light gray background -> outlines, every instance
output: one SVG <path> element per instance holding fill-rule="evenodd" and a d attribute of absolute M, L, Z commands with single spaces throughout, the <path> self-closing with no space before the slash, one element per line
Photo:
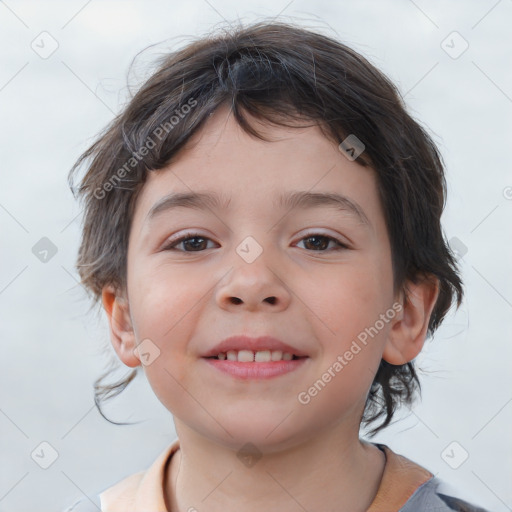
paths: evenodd
<path fill-rule="evenodd" d="M 92 383 L 109 361 L 102 347 L 109 345 L 105 318 L 87 314 L 89 304 L 73 267 L 79 240 L 79 208 L 68 189 L 66 175 L 73 162 L 118 111 L 126 97 L 126 73 L 133 56 L 147 46 L 167 39 L 167 46 L 179 45 L 221 23 L 276 15 L 318 28 L 358 49 L 398 84 L 413 115 L 426 125 L 440 147 L 446 161 L 449 198 L 443 220 L 447 239 L 455 238 L 468 249 L 460 261 L 468 296 L 458 314 L 450 316 L 418 359 L 422 368 L 423 400 L 412 412 L 404 411 L 403 419 L 375 438 L 422 465 L 447 482 L 449 492 L 499 512 L 512 509 L 511 374 L 512 308 L 510 223 L 512 215 L 510 155 L 512 100 L 511 33 L 512 1 L 344 1 L 267 1 L 195 0 L 188 2 L 166 1 L 9 1 L 0 3 L 0 159 L 1 177 L 0 200 L 0 336 L 2 348 L 0 362 L 0 512 L 59 511 L 84 494 L 93 495 L 128 475 L 146 468 L 175 437 L 171 416 L 155 397 L 143 374 L 105 409 L 116 421 L 142 421 L 134 426 L 115 426 L 105 421 L 93 406 Z M 45 440 L 59 453 L 49 469 L 42 469 L 30 455 Z M 59 251 L 44 264 L 31 250 L 42 237 L 48 237 Z M 50 48 L 50 40 L 42 32 L 47 31 L 60 45 L 49 58 L 41 58 L 30 46 Z M 154 58 L 153 49 L 140 58 L 141 64 Z M 457 31 L 470 47 L 459 56 L 465 42 L 452 32 Z M 463 459 L 466 451 L 470 457 L 457 469 L 451 468 Z M 136 85 L 145 65 L 131 80 Z"/>

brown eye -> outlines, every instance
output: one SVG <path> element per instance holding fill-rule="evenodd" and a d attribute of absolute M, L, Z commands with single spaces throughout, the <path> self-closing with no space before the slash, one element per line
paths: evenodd
<path fill-rule="evenodd" d="M 177 250 L 183 252 L 199 252 L 204 250 L 208 248 L 206 243 L 211 240 L 198 234 L 188 233 L 178 239 L 171 242 L 162 249 L 165 250 Z M 183 249 L 177 247 L 181 245 Z"/>
<path fill-rule="evenodd" d="M 343 244 L 336 239 L 325 235 L 313 234 L 314 235 L 309 235 L 300 241 L 305 241 L 305 248 L 309 250 L 324 252 L 328 252 L 326 250 L 331 242 L 333 242 L 335 246 L 333 250 L 339 250 L 343 248 L 349 248 L 344 244 Z"/>

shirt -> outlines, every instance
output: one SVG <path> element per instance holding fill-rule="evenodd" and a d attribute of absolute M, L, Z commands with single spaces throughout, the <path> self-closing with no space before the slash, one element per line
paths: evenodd
<path fill-rule="evenodd" d="M 458 498 L 441 493 L 438 488 L 441 483 L 431 472 L 407 458 L 392 451 L 387 445 L 372 443 L 385 453 L 386 461 L 383 474 L 376 496 L 367 512 L 489 512 L 484 509 L 471 504 Z M 172 456 L 179 448 L 179 441 L 177 438 L 164 450 L 147 470 L 130 475 L 91 498 L 87 497 L 82 498 L 62 512 L 171 512 L 166 508 L 164 496 L 164 485 L 167 467 Z"/>

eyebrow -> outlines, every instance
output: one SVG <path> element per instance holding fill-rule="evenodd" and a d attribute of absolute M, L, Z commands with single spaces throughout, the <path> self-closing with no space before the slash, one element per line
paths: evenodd
<path fill-rule="evenodd" d="M 298 191 L 281 194 L 273 204 L 278 207 L 289 211 L 296 208 L 307 209 L 321 207 L 329 207 L 341 211 L 349 212 L 363 224 L 371 228 L 371 223 L 361 206 L 346 196 L 337 193 L 325 192 Z M 177 208 L 187 208 L 201 210 L 226 210 L 229 206 L 231 198 L 211 192 L 185 192 L 181 193 L 172 193 L 163 197 L 152 206 L 146 217 L 147 223 L 164 212 Z"/>

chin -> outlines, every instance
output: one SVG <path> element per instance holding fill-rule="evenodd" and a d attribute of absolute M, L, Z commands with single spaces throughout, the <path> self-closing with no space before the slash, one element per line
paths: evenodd
<path fill-rule="evenodd" d="M 308 429 L 297 419 L 289 421 L 293 414 L 286 418 L 287 414 L 286 409 L 280 409 L 279 415 L 273 414 L 266 414 L 260 410 L 254 410 L 246 414 L 240 410 L 237 416 L 224 416 L 218 420 L 226 430 L 217 428 L 213 437 L 216 442 L 233 450 L 237 451 L 246 445 L 253 445 L 262 453 L 274 453 L 294 446 L 308 438 L 308 430 L 314 433 L 314 428 Z M 212 438 L 212 432 L 205 433 L 206 436 Z"/>

